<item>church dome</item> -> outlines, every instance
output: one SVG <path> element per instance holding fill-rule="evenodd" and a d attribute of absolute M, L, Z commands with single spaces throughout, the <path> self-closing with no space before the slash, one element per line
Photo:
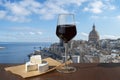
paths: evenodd
<path fill-rule="evenodd" d="M 99 35 L 97 31 L 95 29 L 95 25 L 93 25 L 93 29 L 92 30 L 89 34 L 89 41 L 96 42 L 99 40 Z"/>

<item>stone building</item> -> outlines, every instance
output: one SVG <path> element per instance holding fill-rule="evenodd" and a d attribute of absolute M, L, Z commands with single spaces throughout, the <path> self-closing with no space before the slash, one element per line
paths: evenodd
<path fill-rule="evenodd" d="M 95 28 L 95 25 L 93 23 L 93 28 L 91 32 L 89 34 L 89 38 L 88 42 L 91 43 L 95 43 L 96 44 L 99 40 L 99 35 Z"/>

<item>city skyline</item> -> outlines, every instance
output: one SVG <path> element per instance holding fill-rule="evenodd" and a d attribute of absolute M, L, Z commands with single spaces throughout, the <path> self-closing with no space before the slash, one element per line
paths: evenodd
<path fill-rule="evenodd" d="M 119 34 L 120 26 L 120 7 L 119 5 L 120 1 L 118 0 L 0 0 L 0 42 L 57 42 L 60 40 L 59 39 L 56 35 L 56 30 L 58 14 L 63 13 L 71 13 L 75 14 L 76 25 L 77 29 L 77 34 L 75 38 L 73 39 L 77 40 L 81 40 L 80 39 L 84 40 L 88 40 L 88 36 L 90 32 L 92 29 L 93 24 L 95 24 L 97 32 L 99 33 L 100 37 L 100 39 L 115 39 L 120 38 L 120 32 Z"/>

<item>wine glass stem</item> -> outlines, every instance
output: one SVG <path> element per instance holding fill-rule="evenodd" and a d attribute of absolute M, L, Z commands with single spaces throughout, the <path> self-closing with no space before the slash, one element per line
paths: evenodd
<path fill-rule="evenodd" d="M 65 45 L 65 68 L 67 68 L 67 66 L 68 66 L 66 62 L 67 62 L 68 58 L 68 43 L 63 44 Z"/>

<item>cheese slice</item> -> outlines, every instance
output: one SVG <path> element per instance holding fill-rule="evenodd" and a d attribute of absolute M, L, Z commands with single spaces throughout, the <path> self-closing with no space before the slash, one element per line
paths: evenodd
<path fill-rule="evenodd" d="M 46 72 L 49 68 L 48 62 L 45 62 L 41 64 L 38 64 L 38 71 L 41 73 Z"/>

